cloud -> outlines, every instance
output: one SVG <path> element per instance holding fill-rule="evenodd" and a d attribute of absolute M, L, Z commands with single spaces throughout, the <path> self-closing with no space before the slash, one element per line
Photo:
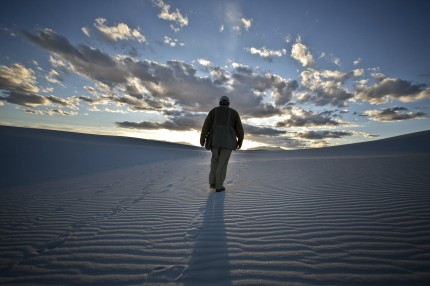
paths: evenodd
<path fill-rule="evenodd" d="M 66 65 L 62 59 L 57 56 L 53 55 L 50 55 L 49 60 L 50 64 L 54 67 L 65 67 Z"/>
<path fill-rule="evenodd" d="M 304 103 L 311 102 L 318 106 L 322 106 L 330 104 L 334 106 L 338 106 L 340 107 L 345 106 L 345 102 L 355 96 L 347 90 L 343 83 L 355 73 L 347 73 L 347 74 L 337 71 L 326 70 L 321 72 L 313 69 L 309 69 L 301 73 L 301 92 L 297 93 L 297 98 L 299 102 Z"/>
<path fill-rule="evenodd" d="M 393 122 L 406 120 L 413 119 L 426 119 L 426 114 L 422 112 L 408 112 L 407 113 L 408 109 L 404 107 L 394 107 L 392 108 L 388 108 L 380 110 L 368 110 L 363 113 L 364 116 L 368 116 L 370 120 L 374 121 L 383 122 Z"/>
<path fill-rule="evenodd" d="M 198 61 L 197 62 L 201 65 L 205 67 L 208 67 L 212 66 L 212 63 L 208 60 L 201 58 L 196 60 Z"/>
<path fill-rule="evenodd" d="M 312 111 L 308 111 L 298 108 L 291 108 L 285 114 L 286 119 L 276 124 L 277 127 L 313 127 L 334 126 L 345 125 L 348 123 L 336 120 L 324 115 L 324 113 L 316 113 Z"/>
<path fill-rule="evenodd" d="M 252 25 L 252 19 L 241 18 L 241 22 L 246 31 L 250 30 L 249 29 Z"/>
<path fill-rule="evenodd" d="M 402 102 L 413 102 L 430 98 L 430 89 L 427 85 L 423 84 L 417 84 L 407 81 L 401 79 L 389 78 L 384 78 L 373 85 L 369 87 L 364 85 L 357 86 L 355 98 L 362 101 L 367 102 L 371 104 L 380 104 L 389 102 L 393 100 L 398 100 Z"/>
<path fill-rule="evenodd" d="M 4 66 L 0 66 L 0 89 L 6 90 L 5 91 L 6 96 L 0 97 L 0 100 L 10 103 L 28 107 L 34 107 L 44 105 L 59 105 L 70 108 L 77 109 L 76 105 L 78 100 L 76 97 L 72 97 L 65 99 L 50 95 L 51 96 L 42 96 L 37 93 L 41 91 L 37 85 L 35 72 L 30 68 L 25 67 L 21 64 L 16 63 L 11 65 L 10 67 Z M 56 73 L 48 73 L 48 78 Z"/>
<path fill-rule="evenodd" d="M 47 115 L 51 116 L 56 115 L 71 116 L 75 116 L 78 114 L 77 112 L 60 110 L 58 109 L 52 109 L 38 110 L 34 110 L 26 109 L 25 111 L 26 113 L 30 113 L 38 115 Z"/>
<path fill-rule="evenodd" d="M 129 28 L 127 24 L 123 23 L 119 23 L 115 26 L 108 26 L 104 23 L 106 23 L 106 19 L 102 18 L 96 18 L 94 25 L 99 32 L 101 33 L 104 38 L 110 41 L 116 42 L 122 40 L 135 40 L 141 43 L 145 43 L 146 39 L 144 35 L 142 35 L 139 28 L 135 29 Z M 84 30 L 82 31 L 86 34 Z"/>
<path fill-rule="evenodd" d="M 167 36 L 164 36 L 164 41 L 163 39 L 164 44 L 169 45 L 171 47 L 176 47 L 177 45 L 182 46 L 186 45 L 185 44 L 180 42 L 179 41 L 178 39 L 174 39 Z"/>
<path fill-rule="evenodd" d="M 6 90 L 6 96 L 0 97 L 0 101 L 1 100 L 14 104 L 20 105 L 28 107 L 34 107 L 40 105 L 47 105 L 51 102 L 46 98 L 37 94 L 40 91 L 36 84 L 36 77 L 34 72 L 31 68 L 27 68 L 20 64 L 14 64 L 9 67 L 5 66 L 0 66 L 0 89 Z"/>
<path fill-rule="evenodd" d="M 74 96 L 67 98 L 61 98 L 51 95 L 44 97 L 50 101 L 50 103 L 58 105 L 64 107 L 77 110 L 78 109 L 77 105 L 79 104 L 79 98 L 75 96 Z"/>
<path fill-rule="evenodd" d="M 59 35 L 50 29 L 40 29 L 34 33 L 23 30 L 21 32 L 23 36 L 33 43 L 54 54 L 57 58 L 61 58 L 61 61 L 66 61 L 70 64 L 70 69 L 75 72 L 86 77 L 108 84 L 120 82 L 125 83 L 127 74 L 126 67 L 121 65 L 107 54 L 97 49 L 82 45 L 75 47 L 64 37 Z"/>
<path fill-rule="evenodd" d="M 91 36 L 90 29 L 89 27 L 82 27 L 81 29 L 84 34 L 88 37 L 89 37 Z"/>
<path fill-rule="evenodd" d="M 355 65 L 359 65 L 361 63 L 362 59 L 361 58 L 357 58 L 357 59 L 353 61 L 354 66 Z"/>
<path fill-rule="evenodd" d="M 353 69 L 353 74 L 355 77 L 359 77 L 364 75 L 364 70 L 362 69 L 355 69 L 354 71 Z"/>
<path fill-rule="evenodd" d="M 313 140 L 318 140 L 332 138 L 341 138 L 347 136 L 351 136 L 352 134 L 351 132 L 345 131 L 327 131 L 323 130 L 325 131 L 309 131 L 301 133 L 298 134 L 302 138 Z"/>
<path fill-rule="evenodd" d="M 250 48 L 245 48 L 245 50 L 254 55 L 258 55 L 262 57 L 263 59 L 269 61 L 270 63 L 273 59 L 273 57 L 280 57 L 286 54 L 288 52 L 284 49 L 280 50 L 271 50 L 264 47 L 263 47 L 259 49 L 252 47 Z"/>
<path fill-rule="evenodd" d="M 0 100 L 6 101 L 6 102 L 23 106 L 30 107 L 34 107 L 42 105 L 49 105 L 50 103 L 51 102 L 44 97 L 36 94 L 30 94 L 19 92 L 14 91 L 10 91 L 6 94 L 9 96 L 5 97 L 0 97 Z"/>
<path fill-rule="evenodd" d="M 350 131 L 338 131 L 322 130 L 318 130 L 316 131 L 312 131 L 298 132 L 294 133 L 297 137 L 305 139 L 314 140 L 336 139 L 338 139 L 349 136 L 358 136 L 365 137 L 369 138 L 378 137 L 378 135 L 370 134 L 362 132 Z"/>
<path fill-rule="evenodd" d="M 293 44 L 291 52 L 291 57 L 295 59 L 301 63 L 303 67 L 307 67 L 312 65 L 314 64 L 314 60 L 312 54 L 309 52 L 307 47 L 302 43 L 301 44 L 301 39 L 302 38 L 298 37 L 295 44 Z"/>
<path fill-rule="evenodd" d="M 179 31 L 180 27 L 187 26 L 188 24 L 188 19 L 187 17 L 182 15 L 178 9 L 177 8 L 175 12 L 170 12 L 170 5 L 165 4 L 162 0 L 153 0 L 153 2 L 156 6 L 160 8 L 161 10 L 160 14 L 157 16 L 161 19 L 168 21 L 174 22 L 175 25 L 171 25 L 171 28 L 175 31 Z"/>
<path fill-rule="evenodd" d="M 5 65 L 0 66 L 0 88 L 14 92 L 19 92 L 27 94 L 33 94 L 39 92 L 39 89 L 36 84 L 36 77 L 35 73 L 31 68 L 27 68 L 21 64 L 16 63 L 11 65 L 10 67 L 4 66 Z"/>
<path fill-rule="evenodd" d="M 316 140 L 332 138 L 338 139 L 346 136 L 350 136 L 354 135 L 354 133 L 350 131 L 331 131 L 322 130 L 318 131 L 309 131 L 298 133 L 298 136 L 301 138 Z"/>
<path fill-rule="evenodd" d="M 46 77 L 45 77 L 48 82 L 55 83 L 62 83 L 64 81 L 56 70 L 52 69 L 51 70 Z"/>
<path fill-rule="evenodd" d="M 280 130 L 268 127 L 261 127 L 243 123 L 244 130 L 246 135 L 263 136 L 276 136 L 280 135 L 285 134 L 285 131 Z"/>
<path fill-rule="evenodd" d="M 319 59 L 323 58 L 327 59 L 330 62 L 339 67 L 341 66 L 341 63 L 340 58 L 339 58 L 332 54 L 328 54 L 327 56 L 327 54 L 323 52 L 323 54 L 322 52 L 319 58 L 321 58 Z"/>
<path fill-rule="evenodd" d="M 194 130 L 198 131 L 201 130 L 204 121 L 207 115 L 185 112 L 177 112 L 171 113 L 167 112 L 168 118 L 166 121 L 162 122 L 145 121 L 139 122 L 132 122 L 128 121 L 118 122 L 115 123 L 117 127 L 132 129 L 149 130 L 158 130 L 162 129 L 180 131 L 187 131 Z"/>

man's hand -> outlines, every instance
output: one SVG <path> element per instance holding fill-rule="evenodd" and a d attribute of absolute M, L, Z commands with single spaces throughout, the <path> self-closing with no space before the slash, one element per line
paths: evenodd
<path fill-rule="evenodd" d="M 205 146 L 205 139 L 201 139 L 200 142 L 200 144 L 202 147 Z"/>
<path fill-rule="evenodd" d="M 242 142 L 238 142 L 237 145 L 237 149 L 240 149 L 242 145 Z"/>

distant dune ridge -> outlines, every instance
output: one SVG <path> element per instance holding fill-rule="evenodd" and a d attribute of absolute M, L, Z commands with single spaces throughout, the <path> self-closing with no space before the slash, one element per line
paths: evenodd
<path fill-rule="evenodd" d="M 210 153 L 202 148 L 136 139 L 9 127 L 0 127 L 1 180 L 0 185 L 0 284 L 7 285 L 316 285 L 430 285 L 430 131 L 364 143 L 320 149 L 289 151 L 233 152 L 225 184 L 227 192 L 215 193 L 209 190 L 207 182 Z"/>

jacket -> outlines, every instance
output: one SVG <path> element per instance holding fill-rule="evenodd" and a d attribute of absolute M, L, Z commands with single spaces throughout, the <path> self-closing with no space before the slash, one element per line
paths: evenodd
<path fill-rule="evenodd" d="M 207 137 L 211 140 L 211 148 L 216 147 L 234 150 L 241 147 L 244 137 L 244 132 L 240 117 L 237 111 L 227 106 L 219 106 L 211 110 L 205 120 L 202 130 L 200 140 L 201 145 L 203 146 Z"/>

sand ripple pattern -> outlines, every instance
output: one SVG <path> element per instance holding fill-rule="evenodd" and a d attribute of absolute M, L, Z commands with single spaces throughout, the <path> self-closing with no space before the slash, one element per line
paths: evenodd
<path fill-rule="evenodd" d="M 193 158 L 159 162 L 96 174 L 0 190 L 0 284 L 5 285 L 274 285 L 430 285 L 430 156 L 353 157 L 349 158 L 274 158 L 263 153 L 233 153 L 224 194 L 208 191 L 207 178 L 209 159 L 207 153 Z"/>

